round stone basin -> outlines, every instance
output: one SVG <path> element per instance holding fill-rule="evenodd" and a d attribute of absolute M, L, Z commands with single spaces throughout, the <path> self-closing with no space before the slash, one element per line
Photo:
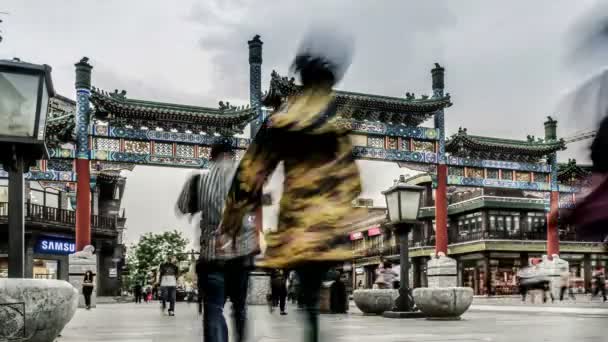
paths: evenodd
<path fill-rule="evenodd" d="M 399 294 L 398 290 L 394 289 L 364 289 L 362 290 L 355 290 L 353 294 L 353 299 L 357 307 L 365 314 L 375 314 L 379 315 L 386 311 L 391 311 L 394 307 L 394 303 Z"/>
<path fill-rule="evenodd" d="M 65 326 L 72 318 L 76 311 L 78 303 L 78 292 L 72 285 L 65 281 L 57 280 L 27 279 L 0 279 L 0 328 L 0 340 L 42 342 L 53 342 Z"/>
<path fill-rule="evenodd" d="M 447 287 L 445 288 L 416 288 L 413 292 L 413 296 L 417 307 L 426 315 L 428 319 L 432 319 L 457 320 L 471 306 L 473 299 L 473 289 L 466 287 Z"/>

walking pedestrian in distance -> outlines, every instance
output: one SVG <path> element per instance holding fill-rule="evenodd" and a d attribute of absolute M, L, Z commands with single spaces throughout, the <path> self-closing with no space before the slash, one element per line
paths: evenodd
<path fill-rule="evenodd" d="M 271 313 L 275 307 L 280 307 L 280 315 L 287 315 L 286 308 L 286 302 L 287 294 L 286 281 L 285 274 L 283 270 L 274 270 L 271 274 L 271 297 L 272 295 L 271 303 Z"/>
<path fill-rule="evenodd" d="M 142 286 L 140 282 L 137 282 L 134 287 L 133 290 L 135 298 L 135 303 L 140 304 L 142 300 L 143 292 Z"/>
<path fill-rule="evenodd" d="M 264 185 L 279 163 L 283 161 L 285 174 L 277 230 L 266 234 L 267 250 L 259 265 L 267 268 L 295 269 L 299 276 L 303 300 L 307 315 L 308 334 L 306 342 L 319 342 L 318 320 L 320 289 L 325 275 L 330 268 L 354 257 L 348 240 L 344 238 L 352 228 L 352 224 L 365 216 L 364 210 L 354 209 L 351 202 L 361 194 L 361 182 L 358 168 L 355 162 L 348 129 L 335 124 L 337 106 L 332 88 L 343 76 L 350 63 L 353 42 L 339 35 L 335 29 L 317 31 L 305 37 L 291 67 L 302 82 L 301 92 L 288 99 L 286 104 L 275 111 L 264 123 L 247 150 L 235 175 L 234 183 L 228 196 L 222 229 L 230 236 L 236 236 L 239 232 L 239 224 L 244 216 L 260 205 Z"/>
<path fill-rule="evenodd" d="M 566 270 L 560 274 L 560 301 L 563 301 L 566 290 L 571 300 L 575 300 L 576 299 L 571 285 L 570 272 Z"/>
<path fill-rule="evenodd" d="M 175 256 L 170 256 L 167 261 L 160 266 L 159 270 L 162 301 L 161 307 L 162 307 L 163 312 L 166 308 L 166 303 L 169 302 L 169 308 L 168 313 L 170 317 L 175 315 L 176 290 L 177 284 L 177 280 L 179 277 L 179 269 L 177 265 L 177 260 Z"/>
<path fill-rule="evenodd" d="M 85 306 L 87 310 L 91 310 L 91 299 L 92 293 L 94 289 L 94 275 L 92 271 L 89 270 L 85 272 L 83 280 L 82 289 L 83 294 L 85 301 Z"/>
<path fill-rule="evenodd" d="M 288 300 L 293 304 L 298 304 L 300 289 L 299 280 L 295 271 L 290 271 L 288 279 L 289 283 L 288 288 Z"/>
<path fill-rule="evenodd" d="M 607 301 L 606 288 L 606 278 L 603 267 L 599 265 L 598 265 L 594 271 L 592 275 L 594 280 L 595 286 L 595 288 L 592 297 L 597 297 L 600 293 L 602 296 L 603 301 L 605 302 Z"/>
<path fill-rule="evenodd" d="M 227 195 L 231 185 L 236 167 L 233 148 L 229 141 L 222 140 L 214 143 L 211 149 L 211 157 L 208 173 L 191 177 L 186 183 L 180 195 L 177 205 L 178 214 L 194 214 L 201 211 L 200 255 L 197 265 L 198 284 L 203 295 L 203 321 L 205 342 L 228 342 L 228 331 L 223 311 L 227 297 L 231 301 L 237 342 L 245 341 L 246 335 L 246 300 L 249 281 L 249 274 L 254 264 L 254 256 L 260 253 L 259 233 L 255 224 L 256 207 L 242 216 L 238 222 L 230 222 L 237 225 L 238 234 L 228 239 L 221 234 L 222 216 Z"/>
<path fill-rule="evenodd" d="M 376 271 L 377 278 L 375 283 L 379 289 L 393 289 L 393 284 L 398 276 L 398 275 L 392 268 L 392 263 L 387 260 L 381 263 Z"/>

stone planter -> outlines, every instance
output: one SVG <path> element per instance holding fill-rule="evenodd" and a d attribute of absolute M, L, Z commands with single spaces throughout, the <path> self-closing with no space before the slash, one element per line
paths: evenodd
<path fill-rule="evenodd" d="M 413 292 L 413 296 L 417 307 L 426 315 L 427 319 L 448 320 L 458 320 L 463 313 L 469 308 L 473 300 L 473 289 L 466 287 L 450 287 L 436 288 L 416 288 Z"/>
<path fill-rule="evenodd" d="M 357 307 L 365 314 L 375 314 L 379 315 L 386 311 L 391 311 L 394 307 L 394 303 L 399 294 L 398 290 L 394 289 L 366 289 L 364 290 L 355 290 L 353 296 L 354 301 Z"/>
<path fill-rule="evenodd" d="M 0 328 L 0 340 L 42 342 L 53 342 L 65 326 L 72 318 L 76 311 L 78 303 L 78 291 L 67 282 L 58 280 L 20 279 L 0 279 Z"/>

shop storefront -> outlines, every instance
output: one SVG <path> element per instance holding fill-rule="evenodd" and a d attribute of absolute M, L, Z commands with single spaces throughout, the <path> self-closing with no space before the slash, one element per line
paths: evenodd
<path fill-rule="evenodd" d="M 484 259 L 483 254 L 472 254 L 460 258 L 462 273 L 461 277 L 463 286 L 472 288 L 475 295 L 483 295 L 487 294 L 487 291 L 485 279 L 485 274 Z"/>
<path fill-rule="evenodd" d="M 495 295 L 509 295 L 518 294 L 517 275 L 522 266 L 520 256 L 518 253 L 508 254 L 510 253 L 492 253 L 490 257 L 490 294 Z"/>
<path fill-rule="evenodd" d="M 68 266 L 68 256 L 75 252 L 75 240 L 60 236 L 49 236 L 41 235 L 34 242 L 34 246 L 32 258 L 32 277 L 36 279 L 60 279 L 67 280 Z"/>

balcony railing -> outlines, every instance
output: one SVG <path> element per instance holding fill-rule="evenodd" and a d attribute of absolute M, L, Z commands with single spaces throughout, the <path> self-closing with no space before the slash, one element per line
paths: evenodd
<path fill-rule="evenodd" d="M 363 255 L 367 257 L 375 256 L 380 255 L 386 256 L 391 255 L 398 255 L 401 249 L 398 243 L 397 245 L 393 245 L 381 247 L 371 247 L 363 249 Z M 411 239 L 408 244 L 409 248 L 423 247 L 430 246 L 435 246 L 435 237 L 424 239 L 424 242 L 412 241 Z"/>
<path fill-rule="evenodd" d="M 24 209 L 25 210 L 24 215 L 27 221 L 35 222 L 52 223 L 74 226 L 76 222 L 76 216 L 74 211 L 39 205 L 38 204 L 26 203 Z M 116 217 L 107 216 L 91 215 L 91 228 L 116 230 Z M 8 202 L 0 202 L 0 218 L 8 217 Z"/>

